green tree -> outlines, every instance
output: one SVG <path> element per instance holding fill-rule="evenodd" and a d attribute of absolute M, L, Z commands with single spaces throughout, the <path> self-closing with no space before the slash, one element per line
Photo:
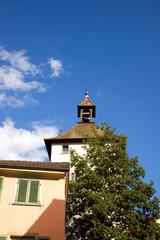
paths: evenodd
<path fill-rule="evenodd" d="M 80 156 L 74 151 L 71 152 L 71 166 L 75 168 L 75 181 L 69 183 L 69 198 L 67 218 L 67 240 L 87 239 L 90 240 L 103 240 L 112 239 L 119 240 L 123 239 L 152 240 L 156 240 L 160 239 L 160 227 L 157 221 L 160 211 L 158 198 L 154 197 L 155 191 L 152 181 L 148 184 L 143 181 L 145 174 L 144 169 L 138 165 L 138 158 L 129 158 L 126 148 L 127 144 L 127 137 L 121 134 L 120 136 L 115 135 L 115 129 L 112 131 L 106 122 L 100 129 L 100 131 L 95 128 L 93 130 L 95 138 L 87 136 L 85 142 L 86 155 Z"/>

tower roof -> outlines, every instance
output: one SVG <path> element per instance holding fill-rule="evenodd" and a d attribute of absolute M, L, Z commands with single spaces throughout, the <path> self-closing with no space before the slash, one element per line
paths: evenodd
<path fill-rule="evenodd" d="M 91 106 L 95 107 L 97 105 L 93 104 L 93 103 L 90 99 L 88 95 L 88 92 L 86 92 L 86 95 L 83 101 L 79 104 L 77 105 L 81 107 L 82 106 Z"/>
<path fill-rule="evenodd" d="M 50 140 L 52 140 L 56 142 L 56 140 L 61 140 L 66 139 L 64 140 L 77 139 L 83 139 L 85 134 L 86 134 L 93 138 L 95 137 L 95 135 L 93 131 L 93 127 L 94 128 L 96 129 L 98 134 L 102 135 L 103 133 L 103 132 L 99 126 L 92 122 L 90 123 L 80 123 L 80 122 L 65 132 L 64 133 L 60 133 L 59 136 L 58 136 L 51 138 L 46 138 L 44 139 L 45 141 Z"/>
<path fill-rule="evenodd" d="M 82 143 L 84 138 L 84 134 L 85 136 L 86 134 L 93 138 L 95 138 L 95 133 L 94 135 L 93 129 L 95 128 L 97 132 L 99 135 L 103 135 L 103 131 L 102 130 L 99 126 L 92 122 L 88 123 L 78 123 L 74 126 L 65 132 L 60 134 L 59 136 L 54 137 L 50 138 L 46 138 L 44 139 L 46 147 L 48 152 L 49 158 L 51 157 L 51 145 L 54 143 L 65 143 L 73 142 L 73 143 L 77 142 Z"/>

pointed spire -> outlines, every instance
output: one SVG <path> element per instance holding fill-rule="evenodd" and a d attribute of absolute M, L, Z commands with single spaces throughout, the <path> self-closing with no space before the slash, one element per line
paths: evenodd
<path fill-rule="evenodd" d="M 86 92 L 85 93 L 86 97 L 89 97 L 88 93 L 89 95 L 88 89 L 88 85 L 86 88 Z"/>

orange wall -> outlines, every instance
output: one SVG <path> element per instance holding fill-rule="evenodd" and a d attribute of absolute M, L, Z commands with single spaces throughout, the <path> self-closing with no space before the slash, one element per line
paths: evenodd
<path fill-rule="evenodd" d="M 65 240 L 65 179 L 53 180 L 49 180 L 45 179 L 41 180 L 41 207 L 37 206 L 31 206 L 13 205 L 14 201 L 15 190 L 16 184 L 16 177 L 5 177 L 3 184 L 3 186 L 0 203 L 0 234 L 15 235 L 20 236 L 29 233 L 39 233 L 39 236 L 44 236 L 49 237 L 53 240 Z"/>

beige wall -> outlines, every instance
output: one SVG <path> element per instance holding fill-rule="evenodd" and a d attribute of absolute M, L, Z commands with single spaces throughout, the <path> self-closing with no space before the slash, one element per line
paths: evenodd
<path fill-rule="evenodd" d="M 16 185 L 16 177 L 6 177 L 4 178 L 0 204 L 0 235 L 6 234 L 10 236 L 16 235 L 17 236 L 23 235 L 29 233 L 39 233 L 39 236 L 44 236 L 49 237 L 53 240 L 65 240 L 65 178 L 54 180 L 45 179 L 41 180 L 41 196 L 40 198 L 41 202 L 41 206 L 31 206 L 13 205 Z"/>
<path fill-rule="evenodd" d="M 69 149 L 69 150 L 73 150 L 74 149 L 78 154 L 82 156 L 86 152 L 83 147 L 85 145 L 82 143 L 67 143 L 67 142 L 63 144 L 52 144 L 51 151 L 51 162 L 70 162 L 70 153 L 62 153 L 63 145 L 68 145 Z M 70 180 L 72 180 L 72 174 L 74 174 L 74 167 L 73 167 L 71 168 L 70 169 Z"/>
<path fill-rule="evenodd" d="M 62 147 L 63 145 L 67 145 L 69 146 L 69 150 L 74 149 L 79 155 L 83 155 L 85 152 L 85 150 L 81 147 L 85 144 L 81 144 L 79 143 L 77 144 L 66 143 L 64 144 L 52 144 L 51 151 L 51 162 L 70 162 L 70 154 L 64 153 L 63 155 L 62 151 Z"/>

